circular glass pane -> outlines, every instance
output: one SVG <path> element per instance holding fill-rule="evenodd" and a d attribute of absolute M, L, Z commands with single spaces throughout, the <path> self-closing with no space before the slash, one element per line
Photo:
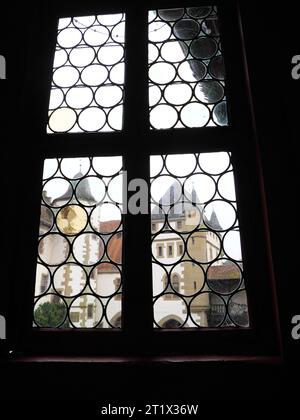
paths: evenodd
<path fill-rule="evenodd" d="M 182 8 L 173 8 L 171 9 L 164 9 L 158 10 L 158 14 L 160 18 L 166 21 L 174 21 L 180 19 L 184 14 L 184 9 Z"/>
<path fill-rule="evenodd" d="M 101 238 L 97 235 L 93 233 L 84 233 L 74 239 L 73 245 L 73 254 L 78 262 L 84 265 L 91 265 L 95 264 L 99 262 L 103 256 L 105 247 L 103 242 Z"/>
<path fill-rule="evenodd" d="M 112 39 L 118 43 L 123 43 L 125 39 L 125 22 L 121 22 L 118 24 L 113 27 L 111 34 Z"/>
<path fill-rule="evenodd" d="M 64 94 L 62 90 L 61 89 L 57 89 L 53 88 L 55 89 L 51 89 L 49 103 L 49 109 L 51 110 L 60 107 L 64 100 Z"/>
<path fill-rule="evenodd" d="M 224 236 L 223 241 L 223 245 L 224 251 L 228 257 L 229 257 L 237 261 L 241 261 L 242 257 L 241 251 L 240 234 L 238 230 L 229 230 Z"/>
<path fill-rule="evenodd" d="M 124 62 L 122 62 L 115 65 L 111 68 L 109 77 L 112 83 L 115 83 L 120 85 L 124 84 L 125 65 Z"/>
<path fill-rule="evenodd" d="M 67 28 L 65 29 L 64 29 L 58 34 L 57 39 L 58 44 L 63 48 L 70 48 L 74 47 L 79 44 L 82 38 L 82 36 L 81 31 L 75 28 Z"/>
<path fill-rule="evenodd" d="M 42 205 L 41 208 L 40 216 L 39 235 L 43 235 L 51 230 L 52 227 L 54 222 L 54 217 L 52 211 L 47 207 Z"/>
<path fill-rule="evenodd" d="M 85 206 L 92 206 L 100 202 L 104 199 L 105 195 L 106 189 L 104 182 L 100 178 L 92 176 L 89 176 L 79 182 L 76 188 L 75 194 L 78 201 Z"/>
<path fill-rule="evenodd" d="M 85 46 L 79 46 L 76 48 L 72 49 L 69 55 L 69 60 L 72 65 L 76 67 L 83 67 L 87 66 L 92 63 L 95 57 L 95 51 L 93 48 Z"/>
<path fill-rule="evenodd" d="M 58 228 L 63 234 L 68 235 L 75 235 L 82 231 L 85 227 L 87 223 L 87 215 L 85 210 L 81 207 L 77 205 L 69 205 L 62 208 L 58 213 L 56 217 L 56 224 Z"/>
<path fill-rule="evenodd" d="M 218 231 L 226 230 L 231 228 L 235 224 L 236 218 L 236 212 L 233 206 L 229 203 L 225 201 L 221 200 L 212 201 L 205 206 L 203 211 L 204 221 L 207 226 L 212 229 Z"/>
<path fill-rule="evenodd" d="M 65 28 L 71 24 L 71 18 L 60 18 L 58 22 L 58 29 L 60 30 Z"/>
<path fill-rule="evenodd" d="M 122 168 L 122 157 L 118 156 L 108 156 L 104 157 L 94 157 L 92 162 L 94 170 L 100 175 L 108 177 L 108 176 L 112 176 L 118 173 Z"/>
<path fill-rule="evenodd" d="M 108 185 L 108 194 L 111 200 L 116 203 L 122 203 L 123 197 L 123 174 L 120 174 L 111 179 Z"/>
<path fill-rule="evenodd" d="M 228 311 L 230 316 L 232 320 L 237 326 L 244 327 L 249 327 L 249 318 L 247 300 L 247 296 L 245 291 L 240 291 L 231 296 L 228 305 Z"/>
<path fill-rule="evenodd" d="M 168 215 L 168 222 L 171 227 L 175 230 L 179 232 L 190 232 L 199 227 L 202 221 L 202 217 L 201 210 L 195 205 L 190 202 L 185 201 L 177 203 L 169 210 Z"/>
<path fill-rule="evenodd" d="M 223 322 L 226 315 L 226 305 L 222 298 L 214 293 L 210 292 L 205 292 L 196 296 L 190 303 L 190 309 L 191 317 L 196 324 L 201 327 L 205 327 L 214 328 L 219 326 Z"/>
<path fill-rule="evenodd" d="M 118 86 L 109 85 L 105 85 L 98 88 L 95 94 L 95 99 L 97 103 L 101 106 L 106 107 L 112 107 L 116 105 L 121 101 L 123 94 L 123 93 L 122 89 Z"/>
<path fill-rule="evenodd" d="M 212 8 L 208 6 L 204 6 L 200 7 L 191 7 L 187 8 L 187 12 L 189 15 L 190 16 L 194 18 L 203 18 L 209 15 L 211 11 Z"/>
<path fill-rule="evenodd" d="M 108 115 L 108 122 L 110 127 L 115 130 L 121 130 L 123 125 L 123 105 L 118 105 L 111 109 L 111 110 Z"/>
<path fill-rule="evenodd" d="M 156 61 L 159 56 L 159 51 L 157 47 L 154 44 L 150 43 L 148 45 L 148 62 L 151 63 L 155 61 Z"/>
<path fill-rule="evenodd" d="M 171 106 L 162 104 L 164 105 L 158 105 L 153 108 L 150 113 L 150 122 L 153 127 L 157 129 L 165 129 L 172 128 L 176 123 L 178 119 L 178 115 L 176 109 Z"/>
<path fill-rule="evenodd" d="M 156 63 L 152 65 L 149 69 L 149 77 L 154 83 L 159 84 L 165 84 L 169 83 L 175 78 L 176 72 L 174 67 L 171 63 Z"/>
<path fill-rule="evenodd" d="M 196 163 L 196 158 L 194 154 L 175 154 L 173 155 L 167 155 L 166 160 L 166 167 L 169 172 L 173 175 L 181 177 L 186 176 L 194 171 L 197 161 Z"/>
<path fill-rule="evenodd" d="M 63 50 L 59 49 L 61 50 L 56 50 L 55 53 L 53 64 L 53 68 L 56 68 L 61 66 L 65 64 L 66 63 L 68 59 L 68 55 L 65 50 Z"/>
<path fill-rule="evenodd" d="M 209 72 L 211 75 L 213 77 L 220 80 L 224 80 L 225 76 L 225 74 L 224 61 L 222 56 L 216 56 L 210 61 L 209 68 Z"/>
<path fill-rule="evenodd" d="M 183 261 L 172 268 L 170 275 L 170 281 L 172 286 L 174 290 L 185 296 L 192 296 L 197 293 L 201 290 L 203 286 L 205 281 L 205 277 L 204 272 L 200 265 L 194 263 L 190 261 Z M 177 291 L 177 282 L 179 278 L 181 286 L 179 291 Z"/>
<path fill-rule="evenodd" d="M 103 25 L 107 26 L 111 26 L 115 25 L 121 21 L 123 17 L 123 14 L 121 13 L 117 13 L 119 14 L 108 14 L 98 15 L 97 18 L 98 22 Z"/>
<path fill-rule="evenodd" d="M 91 108 L 84 109 L 79 115 L 78 120 L 78 124 L 82 130 L 90 132 L 97 131 L 99 131 L 104 125 L 106 121 L 106 115 L 103 110 L 100 109 L 96 107 L 89 107 Z"/>
<path fill-rule="evenodd" d="M 184 244 L 183 240 L 180 235 L 171 231 L 165 231 L 157 235 L 153 238 L 152 243 L 152 254 L 154 259 L 161 263 L 165 265 L 172 265 L 177 262 L 182 258 L 182 254 L 178 251 L 181 246 L 184 250 Z M 161 251 L 160 246 L 162 249 Z"/>
<path fill-rule="evenodd" d="M 203 174 L 196 174 L 187 178 L 184 184 L 184 193 L 186 198 L 190 201 L 194 203 L 202 204 L 207 202 L 211 200 L 214 196 L 216 192 L 216 186 L 214 180 L 210 176 Z"/>
<path fill-rule="evenodd" d="M 197 59 L 208 59 L 214 56 L 217 51 L 218 47 L 217 44 L 214 39 L 206 37 L 200 37 L 200 38 L 193 40 L 190 47 L 190 51 L 193 57 Z"/>
<path fill-rule="evenodd" d="M 176 22 L 173 28 L 174 35 L 179 39 L 182 40 L 190 40 L 196 37 L 198 34 L 200 30 L 200 26 L 195 20 L 191 19 L 181 19 L 180 21 Z"/>
<path fill-rule="evenodd" d="M 113 65 L 119 62 L 123 57 L 124 53 L 124 49 L 122 46 L 118 45 L 115 45 L 111 46 L 103 46 L 99 49 L 98 54 L 98 59 L 101 64 L 106 65 Z"/>
<path fill-rule="evenodd" d="M 73 325 L 76 328 L 92 328 L 96 326 L 100 321 L 103 315 L 103 307 L 99 299 L 93 295 L 89 294 L 84 294 L 74 299 L 69 309 L 69 315 Z"/>
<path fill-rule="evenodd" d="M 45 203 L 53 207 L 61 207 L 69 202 L 73 194 L 73 190 L 71 184 L 67 180 L 60 178 L 54 178 L 45 183 L 42 194 L 43 200 Z"/>
<path fill-rule="evenodd" d="M 207 271 L 207 282 L 210 288 L 214 291 L 221 294 L 229 294 L 235 291 L 239 287 L 241 280 L 242 274 L 240 269 L 237 264 L 229 260 L 225 259 L 220 259 L 210 265 Z"/>
<path fill-rule="evenodd" d="M 213 119 L 216 124 L 222 126 L 228 125 L 227 106 L 225 101 L 223 101 L 215 105 L 215 106 L 213 110 Z"/>
<path fill-rule="evenodd" d="M 42 239 L 39 243 L 38 250 L 39 256 L 43 262 L 44 262 L 48 265 L 58 265 L 64 262 L 67 258 L 70 250 L 70 246 L 68 240 L 60 234 L 55 233 L 53 234 L 49 234 Z"/>
<path fill-rule="evenodd" d="M 181 327 L 185 323 L 186 319 L 187 308 L 184 299 L 177 295 L 173 293 L 165 293 L 156 300 L 154 304 L 154 319 L 157 325 L 161 328 L 177 328 Z M 166 300 L 172 301 L 172 306 L 167 313 L 165 309 L 166 305 Z M 177 321 L 171 323 L 170 320 Z"/>
<path fill-rule="evenodd" d="M 178 73 L 180 78 L 188 82 L 192 82 L 200 80 L 204 78 L 206 74 L 206 68 L 205 64 L 198 60 L 187 60 L 180 64 L 178 68 Z"/>
<path fill-rule="evenodd" d="M 121 328 L 121 311 L 122 303 L 121 298 L 117 299 L 117 297 L 112 297 L 109 301 L 106 307 L 106 315 L 109 323 L 109 327 L 117 328 Z"/>
<path fill-rule="evenodd" d="M 180 182 L 175 178 L 167 175 L 162 175 L 152 181 L 151 186 L 151 196 L 154 202 L 164 205 L 171 205 L 175 203 L 179 200 L 182 195 L 182 186 Z"/>
<path fill-rule="evenodd" d="M 221 176 L 218 181 L 218 190 L 220 195 L 226 199 L 230 201 L 236 201 L 235 187 L 234 182 L 234 178 L 233 173 L 234 172 L 230 171 Z"/>
<path fill-rule="evenodd" d="M 212 37 L 216 37 L 220 35 L 219 29 L 218 20 L 216 16 L 212 17 L 214 18 L 210 17 L 210 18 L 203 21 L 202 24 L 202 28 L 203 32 Z"/>
<path fill-rule="evenodd" d="M 199 156 L 199 164 L 201 168 L 203 171 L 213 175 L 217 175 L 222 173 L 226 171 L 228 168 L 230 164 L 230 158 L 228 153 L 226 152 L 216 152 L 214 153 L 201 153 Z"/>
<path fill-rule="evenodd" d="M 91 103 L 93 99 L 93 92 L 90 88 L 83 86 L 78 86 L 73 88 L 72 88 L 67 92 L 66 99 L 67 104 L 72 108 L 84 108 L 91 104 Z"/>
<path fill-rule="evenodd" d="M 102 297 L 109 297 L 119 291 L 120 291 L 121 274 L 117 266 L 115 264 L 104 262 L 98 265 L 91 271 L 89 280 L 91 289 L 98 295 Z"/>
<path fill-rule="evenodd" d="M 164 94 L 165 100 L 171 104 L 178 105 L 184 104 L 188 102 L 191 98 L 192 94 L 192 90 L 190 86 L 188 84 L 182 83 L 175 83 L 177 84 L 172 84 L 167 86 L 164 91 Z"/>
<path fill-rule="evenodd" d="M 212 235 L 213 232 L 204 229 L 196 232 L 192 233 L 187 242 L 187 250 L 191 258 L 198 262 L 203 263 L 207 263 L 212 261 L 217 258 L 220 252 L 221 247 L 221 243 L 219 238 L 216 234 Z"/>
<path fill-rule="evenodd" d="M 66 328 L 70 326 L 67 320 L 65 321 L 67 314 L 67 308 L 64 300 L 55 294 L 47 294 L 36 301 L 34 309 L 34 320 L 36 324 L 40 327 L 45 328 L 54 328 L 59 327 Z"/>
<path fill-rule="evenodd" d="M 115 232 L 119 227 L 121 223 L 121 212 L 119 208 L 115 205 L 111 203 L 103 203 L 95 208 L 92 212 L 90 216 L 90 222 L 93 228 L 98 232 L 104 234 Z"/>
<path fill-rule="evenodd" d="M 47 291 L 50 285 L 51 277 L 49 270 L 43 265 L 39 263 L 36 266 L 36 270 L 35 291 L 35 296 L 39 296 Z"/>
<path fill-rule="evenodd" d="M 81 16 L 77 17 L 73 17 L 72 20 L 74 26 L 80 29 L 86 28 L 91 26 L 95 21 L 95 17 L 93 16 Z"/>
<path fill-rule="evenodd" d="M 90 162 L 89 158 L 66 158 L 62 159 L 60 167 L 62 172 L 64 176 L 70 179 L 79 179 L 83 177 L 89 171 L 90 167 Z"/>
<path fill-rule="evenodd" d="M 51 113 L 49 120 L 49 126 L 52 131 L 57 132 L 66 132 L 70 130 L 75 124 L 76 123 L 77 115 L 75 111 L 69 108 L 64 107 L 57 109 Z"/>
<path fill-rule="evenodd" d="M 183 107 L 180 113 L 181 120 L 184 125 L 188 127 L 202 127 L 206 125 L 209 120 L 210 116 L 210 113 L 208 108 L 204 105 L 199 103 L 193 102 L 188 104 Z"/>
<path fill-rule="evenodd" d="M 160 52 L 162 58 L 167 61 L 172 62 L 179 62 L 183 61 L 186 57 L 187 56 L 187 52 L 188 51 L 184 52 L 180 45 L 178 41 L 174 40 L 170 40 L 172 41 L 165 42 L 162 46 Z"/>
<path fill-rule="evenodd" d="M 77 295 L 82 292 L 86 285 L 86 274 L 82 267 L 78 265 L 73 263 L 69 263 L 61 266 L 55 271 L 53 281 L 55 290 L 61 295 L 67 297 L 73 297 Z"/>
<path fill-rule="evenodd" d="M 154 85 L 149 87 L 149 106 L 151 107 L 158 104 L 161 99 L 162 94 L 161 90 L 158 86 Z"/>
<path fill-rule="evenodd" d="M 77 82 L 79 78 L 79 73 L 77 69 L 71 66 L 66 66 L 56 69 L 53 75 L 53 83 L 59 87 L 69 87 L 74 86 Z"/>
<path fill-rule="evenodd" d="M 162 42 L 170 38 L 171 32 L 171 27 L 167 23 L 159 21 L 157 21 L 149 24 L 149 30 L 148 35 L 149 41 L 155 42 Z"/>
<path fill-rule="evenodd" d="M 43 172 L 43 179 L 47 179 L 53 176 L 57 171 L 58 167 L 58 163 L 57 159 L 45 159 L 44 163 Z"/>
<path fill-rule="evenodd" d="M 164 164 L 164 162 L 161 156 L 159 155 L 153 155 L 151 156 L 150 157 L 150 177 L 152 177 L 156 176 L 160 173 L 163 168 Z"/>
<path fill-rule="evenodd" d="M 224 92 L 223 86 L 218 82 L 216 81 L 204 81 L 199 83 L 198 83 L 195 89 L 195 95 L 200 102 L 207 103 L 214 103 L 219 101 L 223 98 Z"/>
<path fill-rule="evenodd" d="M 157 231 L 162 229 L 164 226 L 166 218 L 166 211 L 167 213 L 168 209 L 166 209 L 157 205 L 158 204 L 151 203 L 151 211 L 152 229 L 152 233 L 156 233 Z M 159 222 L 156 224 L 157 220 Z"/>
<path fill-rule="evenodd" d="M 166 282 L 167 274 L 165 270 L 161 265 L 154 263 L 152 263 L 152 280 L 153 292 L 153 296 L 156 296 L 163 292 L 166 286 Z"/>
<path fill-rule="evenodd" d="M 107 245 L 107 255 L 110 259 L 112 261 L 117 264 L 121 264 L 122 262 L 122 232 L 118 232 L 113 235 L 110 238 Z"/>
<path fill-rule="evenodd" d="M 93 64 L 84 68 L 81 74 L 81 79 L 84 84 L 91 86 L 98 86 L 104 83 L 107 78 L 108 74 L 108 73 L 107 69 L 103 66 L 99 64 Z"/>
<path fill-rule="evenodd" d="M 85 43 L 92 46 L 99 46 L 103 44 L 105 44 L 109 37 L 109 33 L 108 29 L 104 26 L 97 26 L 97 29 L 93 28 L 90 28 L 85 31 L 84 36 Z"/>

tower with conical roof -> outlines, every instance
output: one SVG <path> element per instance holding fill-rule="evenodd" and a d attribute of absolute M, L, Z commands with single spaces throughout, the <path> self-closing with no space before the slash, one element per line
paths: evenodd
<path fill-rule="evenodd" d="M 208 223 L 210 227 L 214 230 L 218 231 L 222 230 L 222 228 L 220 224 L 216 213 L 214 209 L 213 209 L 211 214 L 210 219 Z"/>

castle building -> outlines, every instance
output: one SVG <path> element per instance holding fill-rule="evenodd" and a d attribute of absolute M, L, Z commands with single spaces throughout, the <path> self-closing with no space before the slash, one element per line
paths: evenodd
<path fill-rule="evenodd" d="M 110 328 L 121 327 L 122 313 L 122 283 L 121 279 L 122 249 L 121 220 L 100 220 L 101 206 L 97 207 L 99 213 L 94 222 L 98 228 L 95 232 L 89 224 L 91 209 L 95 201 L 87 177 L 84 186 L 73 179 L 67 190 L 60 197 L 52 199 L 44 189 L 43 200 L 46 205 L 42 206 L 40 221 L 40 235 L 44 235 L 39 243 L 39 261 L 37 265 L 35 294 L 39 300 L 36 305 L 47 302 L 55 304 L 61 303 L 67 305 L 70 322 L 67 326 L 82 328 Z M 223 300 L 218 296 L 239 287 L 241 280 L 241 273 L 236 264 L 224 257 L 221 246 L 222 230 L 216 213 L 212 211 L 209 218 L 205 215 L 194 188 L 190 193 L 185 192 L 185 202 L 175 202 L 175 197 L 181 194 L 177 190 L 178 184 L 174 183 L 163 195 L 158 204 L 152 205 L 151 221 L 153 262 L 152 271 L 155 327 L 167 328 L 186 327 L 216 327 L 224 318 L 226 309 Z M 236 303 L 238 311 L 247 311 L 246 302 L 240 299 Z M 74 178 L 79 179 L 84 176 L 79 172 Z M 230 327 L 231 322 L 227 320 L 225 324 Z M 77 203 L 84 204 L 84 208 Z"/>

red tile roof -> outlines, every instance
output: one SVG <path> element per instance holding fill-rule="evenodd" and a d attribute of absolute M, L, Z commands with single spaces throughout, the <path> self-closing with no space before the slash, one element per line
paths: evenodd
<path fill-rule="evenodd" d="M 120 264 L 122 261 L 122 232 L 118 232 L 110 236 L 107 246 L 107 254 L 110 259 L 115 263 Z M 112 221 L 108 221 L 100 223 L 100 232 L 105 233 L 112 232 L 118 228 L 121 222 L 113 219 Z M 118 272 L 118 270 L 115 266 L 108 262 L 103 262 L 98 266 L 97 271 L 98 273 L 109 272 Z"/>
<path fill-rule="evenodd" d="M 102 233 L 109 233 L 115 231 L 119 226 L 120 225 L 120 221 L 116 220 L 112 220 L 110 221 L 100 222 L 99 225 L 99 231 Z"/>
<path fill-rule="evenodd" d="M 241 273 L 239 269 L 233 264 L 224 264 L 226 265 L 215 266 L 211 266 L 208 271 L 208 280 L 216 280 L 235 279 L 239 279 L 241 275 Z"/>

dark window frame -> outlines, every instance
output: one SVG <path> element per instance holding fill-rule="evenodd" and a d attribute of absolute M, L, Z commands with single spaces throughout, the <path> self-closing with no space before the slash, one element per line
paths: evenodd
<path fill-rule="evenodd" d="M 60 354 L 137 355 L 157 354 L 230 355 L 277 355 L 279 350 L 278 322 L 275 315 L 276 311 L 275 287 L 273 278 L 262 177 L 259 161 L 259 153 L 255 137 L 255 128 L 252 118 L 251 101 L 237 4 L 235 0 L 207 2 L 203 1 L 146 1 L 139 5 L 125 5 L 117 1 L 111 6 L 100 4 L 93 0 L 66 3 L 53 6 L 50 1 L 38 6 L 31 35 L 23 94 L 23 106 L 29 103 L 22 116 L 21 124 L 29 125 L 30 145 L 23 161 L 22 172 L 26 172 L 32 181 L 32 187 L 28 195 L 29 206 L 24 212 L 26 219 L 32 221 L 23 227 L 23 244 L 29 248 L 20 259 L 25 272 L 23 284 L 16 282 L 11 287 L 12 310 L 9 316 L 10 341 L 15 349 L 25 352 L 43 354 Z M 129 180 L 137 177 L 149 180 L 149 155 L 158 154 L 221 151 L 231 151 L 234 166 L 244 263 L 250 281 L 246 281 L 250 311 L 251 329 L 240 329 L 152 330 L 151 221 L 149 215 L 124 215 L 124 241 L 123 326 L 122 330 L 72 330 L 32 329 L 33 302 L 43 160 L 52 157 L 68 157 L 122 155 Z M 226 127 L 164 130 L 148 130 L 147 37 L 147 11 L 156 8 L 165 8 L 206 5 L 218 5 L 227 78 L 226 85 L 230 125 Z M 122 132 L 91 134 L 46 134 L 47 116 L 53 57 L 56 39 L 57 19 L 61 17 L 120 12 L 126 12 L 126 61 L 124 119 L 124 128 Z M 139 237 L 139 247 L 133 246 Z"/>

